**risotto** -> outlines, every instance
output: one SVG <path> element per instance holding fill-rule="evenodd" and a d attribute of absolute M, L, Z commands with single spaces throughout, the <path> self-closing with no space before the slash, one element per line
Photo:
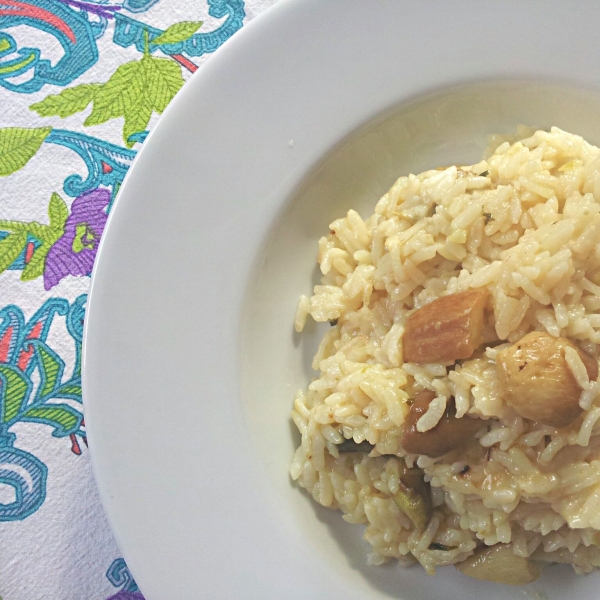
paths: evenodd
<path fill-rule="evenodd" d="M 323 277 L 310 297 L 301 297 L 294 326 L 301 332 L 307 318 L 330 323 L 312 363 L 319 376 L 295 396 L 292 418 L 302 437 L 291 464 L 291 477 L 322 506 L 342 510 L 344 521 L 365 525 L 364 537 L 372 548 L 367 561 L 376 565 L 394 559 L 405 565 L 418 561 L 430 575 L 440 566 L 451 565 L 476 578 L 514 584 L 531 583 L 548 564 L 569 563 L 578 574 L 600 567 L 600 384 L 597 380 L 600 337 L 600 150 L 579 137 L 553 127 L 550 132 L 521 130 L 513 139 L 491 136 L 489 157 L 475 165 L 434 170 L 399 178 L 365 221 L 355 210 L 330 224 L 329 234 L 318 241 L 318 260 Z"/>

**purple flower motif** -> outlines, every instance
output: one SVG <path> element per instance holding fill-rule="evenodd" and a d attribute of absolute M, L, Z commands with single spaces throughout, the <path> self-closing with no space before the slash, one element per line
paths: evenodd
<path fill-rule="evenodd" d="M 122 10 L 120 6 L 100 4 L 100 5 L 88 2 L 84 2 L 77 0 L 58 0 L 63 3 L 93 14 L 110 19 L 114 18 L 114 11 Z"/>
<path fill-rule="evenodd" d="M 143 595 L 139 592 L 120 591 L 107 599 L 108 600 L 144 600 Z"/>
<path fill-rule="evenodd" d="M 49 250 L 45 261 L 44 276 L 44 286 L 47 291 L 56 285 L 67 275 L 80 276 L 85 276 L 91 273 L 100 239 L 107 220 L 106 208 L 110 201 L 110 190 L 100 188 L 85 193 L 76 198 L 71 205 L 71 213 L 65 224 L 64 233 Z"/>

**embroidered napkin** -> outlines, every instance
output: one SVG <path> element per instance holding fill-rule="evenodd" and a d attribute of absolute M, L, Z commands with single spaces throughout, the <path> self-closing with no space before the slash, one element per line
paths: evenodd
<path fill-rule="evenodd" d="M 109 212 L 127 170 L 150 129 L 184 83 L 221 44 L 275 0 L 0 0 L 0 594 L 2 600 L 144 600 L 116 546 L 101 508 L 91 470 L 81 400 L 81 343 L 89 276 Z"/>

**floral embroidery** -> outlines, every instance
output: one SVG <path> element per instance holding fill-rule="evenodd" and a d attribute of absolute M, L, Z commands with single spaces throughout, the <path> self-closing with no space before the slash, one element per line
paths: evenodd
<path fill-rule="evenodd" d="M 97 189 L 83 194 L 75 199 L 71 206 L 71 213 L 66 221 L 63 236 L 57 240 L 48 252 L 45 263 L 44 276 L 44 287 L 48 290 L 55 286 L 67 275 L 84 276 L 91 273 L 99 242 L 105 226 L 107 218 L 106 210 L 110 202 L 111 195 L 108 189 Z"/>
<path fill-rule="evenodd" d="M 7 185 L 10 195 L 17 189 L 24 211 L 10 215 L 1 208 L 19 206 L 13 197 L 0 206 L 0 284 L 4 300 L 0 311 L 0 521 L 13 521 L 11 527 L 35 513 L 44 505 L 47 483 L 56 476 L 55 463 L 45 464 L 49 449 L 70 448 L 69 456 L 85 455 L 87 439 L 81 403 L 81 351 L 86 281 L 72 280 L 60 290 L 69 299 L 53 297 L 57 285 L 68 277 L 87 277 L 91 272 L 112 203 L 139 146 L 146 139 L 151 115 L 161 114 L 189 74 L 198 70 L 197 58 L 214 51 L 243 25 L 245 0 L 203 0 L 215 25 L 212 30 L 198 20 L 174 22 L 179 11 L 177 0 L 171 0 L 173 20 L 155 28 L 151 15 L 160 14 L 162 0 L 5 0 L 0 2 L 0 93 L 11 115 L 30 116 L 29 120 L 3 124 L 0 130 L 0 177 L 16 176 L 20 189 Z M 106 575 L 114 590 L 109 600 L 143 600 L 142 594 L 121 557 L 112 563 Z M 44 447 L 44 454 L 23 435 L 23 430 L 45 431 L 56 446 Z M 47 215 L 35 213 L 37 189 L 48 193 Z M 85 74 L 93 67 L 104 74 L 91 81 Z M 67 125 L 61 129 L 59 118 L 71 117 Z M 71 156 L 73 166 L 65 174 L 64 166 Z M 22 102 L 16 112 L 8 102 Z M 97 592 L 92 597 L 105 598 L 109 593 Z M 110 137 L 103 134 L 112 127 Z"/>

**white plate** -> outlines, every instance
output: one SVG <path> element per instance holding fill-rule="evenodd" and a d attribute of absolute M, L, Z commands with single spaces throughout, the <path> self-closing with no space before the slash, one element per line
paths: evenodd
<path fill-rule="evenodd" d="M 87 313 L 84 370 L 86 419 L 95 471 L 102 499 L 119 545 L 147 600 L 234 599 L 417 599 L 526 598 L 543 589 L 548 598 L 595 598 L 599 576 L 576 578 L 567 568 L 555 567 L 527 591 L 473 581 L 447 567 L 434 579 L 418 568 L 368 567 L 360 528 L 346 524 L 338 513 L 320 509 L 290 483 L 287 470 L 294 444 L 289 418 L 293 393 L 310 379 L 309 359 L 320 331 L 314 326 L 300 338 L 291 333 L 297 296 L 309 292 L 315 276 L 316 242 L 332 218 L 353 205 L 367 212 L 398 175 L 442 164 L 478 160 L 488 132 L 513 131 L 519 122 L 542 127 L 556 125 L 600 142 L 600 47 L 597 30 L 600 5 L 590 2 L 487 2 L 404 2 L 397 0 L 283 0 L 225 44 L 183 89 L 146 142 L 119 195 L 101 244 Z"/>

